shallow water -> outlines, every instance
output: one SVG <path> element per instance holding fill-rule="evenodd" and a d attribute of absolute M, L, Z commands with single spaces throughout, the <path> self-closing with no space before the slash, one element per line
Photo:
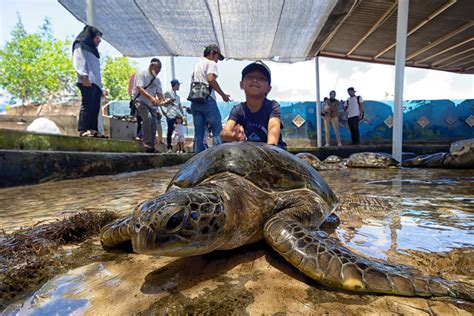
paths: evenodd
<path fill-rule="evenodd" d="M 414 298 L 364 296 L 327 291 L 304 279 L 279 256 L 261 244 L 239 252 L 177 259 L 133 254 L 114 262 L 96 263 L 57 278 L 53 283 L 59 289 L 49 295 L 47 310 L 53 303 L 70 308 L 80 314 L 89 312 L 95 314 L 113 312 L 127 314 L 148 308 L 152 311 L 186 312 L 191 307 L 214 306 L 215 298 L 230 303 L 217 310 L 225 313 L 237 310 L 228 308 L 240 307 L 236 312 L 263 313 L 313 313 L 336 312 L 351 314 L 387 312 L 400 313 L 418 313 L 422 311 L 435 314 L 460 313 L 452 304 Z M 341 221 L 333 235 L 350 248 L 369 257 L 396 263 L 419 266 L 424 273 L 437 274 L 453 279 L 473 280 L 474 218 L 474 170 L 414 169 L 347 169 L 338 171 L 325 171 L 321 173 L 346 207 L 337 211 Z M 85 208 L 96 210 L 106 209 L 128 214 L 143 200 L 157 196 L 165 191 L 167 184 L 179 167 L 174 167 L 115 175 L 47 183 L 0 190 L 0 227 L 8 231 L 40 221 L 54 219 Z M 62 288 L 73 288 L 66 297 L 75 297 L 77 306 L 73 307 L 68 299 L 57 303 L 53 296 L 62 296 Z M 367 207 L 350 207 L 347 201 L 367 199 Z M 373 206 L 370 198 L 376 198 L 383 202 Z"/>
<path fill-rule="evenodd" d="M 322 171 L 323 176 L 341 200 L 352 196 L 380 198 L 390 202 L 391 207 L 387 209 L 364 210 L 365 214 L 354 217 L 346 214 L 351 222 L 343 221 L 336 231 L 339 238 L 351 247 L 373 257 L 386 259 L 386 251 L 395 251 L 402 252 L 408 249 L 432 252 L 442 252 L 457 248 L 474 248 L 474 170 L 418 169 L 347 169 L 339 171 Z M 116 211 L 124 215 L 130 213 L 138 204 L 147 199 L 156 197 L 164 192 L 169 181 L 178 169 L 178 166 L 109 176 L 103 176 L 0 189 L 0 226 L 6 233 L 22 226 L 31 225 L 39 221 L 50 220 L 84 209 L 99 210 L 106 209 Z"/>

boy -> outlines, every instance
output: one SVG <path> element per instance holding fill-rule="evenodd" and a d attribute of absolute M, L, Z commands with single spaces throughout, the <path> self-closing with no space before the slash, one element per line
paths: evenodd
<path fill-rule="evenodd" d="M 223 141 L 241 141 L 246 140 L 250 141 L 263 142 L 273 145 L 277 145 L 286 150 L 286 143 L 283 142 L 281 134 L 282 123 L 280 113 L 280 107 L 277 102 L 268 100 L 267 96 L 271 89 L 271 74 L 269 69 L 262 61 L 257 61 L 246 66 L 242 71 L 242 79 L 239 86 L 244 90 L 246 99 L 245 101 L 233 107 L 230 113 L 229 118 L 220 135 Z"/>
<path fill-rule="evenodd" d="M 175 126 L 174 124 L 175 133 L 177 140 L 177 153 L 183 153 L 185 152 L 184 148 L 185 138 L 185 128 L 183 124 L 183 120 L 182 116 L 178 115 L 177 115 L 175 119 Z"/>

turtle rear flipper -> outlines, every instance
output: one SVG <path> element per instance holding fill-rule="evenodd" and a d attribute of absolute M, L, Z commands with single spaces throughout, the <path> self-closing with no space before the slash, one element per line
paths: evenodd
<path fill-rule="evenodd" d="M 127 245 L 130 244 L 131 249 L 131 242 L 130 223 L 133 215 L 129 215 L 129 216 L 122 218 L 116 220 L 106 225 L 101 229 L 100 238 L 103 247 L 107 250 L 118 248 L 124 248 L 122 247 L 128 248 Z"/>
<path fill-rule="evenodd" d="M 305 274 L 326 286 L 357 292 L 390 294 L 408 296 L 450 296 L 472 300 L 472 293 L 459 282 L 452 282 L 438 277 L 424 276 L 415 273 L 402 267 L 376 261 L 372 261 L 354 253 L 338 244 L 336 240 L 329 237 L 325 232 L 308 228 L 314 213 L 320 213 L 320 211 L 312 209 L 310 204 L 300 197 L 300 203 L 278 213 L 267 221 L 264 228 L 264 235 L 267 242 L 288 261 Z"/>

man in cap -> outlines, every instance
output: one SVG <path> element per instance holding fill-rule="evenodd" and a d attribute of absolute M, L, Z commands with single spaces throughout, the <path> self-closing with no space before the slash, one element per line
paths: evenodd
<path fill-rule="evenodd" d="M 165 115 L 167 123 L 167 148 L 168 152 L 172 152 L 172 135 L 175 128 L 176 119 L 178 116 L 182 118 L 185 117 L 182 105 L 180 101 L 180 97 L 177 93 L 180 87 L 180 83 L 176 78 L 170 81 L 171 86 L 171 90 L 168 90 L 164 95 L 165 99 L 171 100 L 169 106 L 168 104 L 167 111 L 163 110 L 163 114 Z"/>
<path fill-rule="evenodd" d="M 225 125 L 221 135 L 222 140 L 227 141 L 241 141 L 245 140 L 265 143 L 278 146 L 286 150 L 286 143 L 283 142 L 281 132 L 282 124 L 280 106 L 276 101 L 267 99 L 267 96 L 271 89 L 271 74 L 269 69 L 262 61 L 257 61 L 246 66 L 242 71 L 242 79 L 239 86 L 244 90 L 246 99 L 245 101 L 233 107 L 230 113 L 229 118 Z"/>
<path fill-rule="evenodd" d="M 349 128 L 351 133 L 352 143 L 354 146 L 360 143 L 359 125 L 359 121 L 363 119 L 364 115 L 363 102 L 364 102 L 361 96 L 356 96 L 354 87 L 348 87 L 347 91 L 350 97 L 349 97 L 344 105 L 344 109 L 347 113 L 348 121 Z"/>
<path fill-rule="evenodd" d="M 137 102 L 135 103 L 138 112 L 142 119 L 143 139 L 145 152 L 156 152 L 155 148 L 157 127 L 158 106 L 165 104 L 164 98 L 162 92 L 162 86 L 160 80 L 157 76 L 162 67 L 161 61 L 156 58 L 152 58 L 148 68 L 137 73 L 135 77 L 134 87 L 132 93 L 133 96 Z"/>
<path fill-rule="evenodd" d="M 230 101 L 230 95 L 224 93 L 217 81 L 218 74 L 217 67 L 217 62 L 223 60 L 224 58 L 219 47 L 215 44 L 211 44 L 204 49 L 203 56 L 194 69 L 191 82 L 202 82 L 208 84 L 212 91 L 205 102 L 191 102 L 191 109 L 193 117 L 195 134 L 194 137 L 194 150 L 196 154 L 204 150 L 203 140 L 205 135 L 205 127 L 207 122 L 210 126 L 212 131 L 214 145 L 218 145 L 222 142 L 219 136 L 222 129 L 221 117 L 216 100 L 216 92 L 220 95 L 225 102 Z"/>

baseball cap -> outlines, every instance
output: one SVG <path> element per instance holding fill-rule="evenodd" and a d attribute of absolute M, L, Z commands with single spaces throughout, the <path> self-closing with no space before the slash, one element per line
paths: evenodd
<path fill-rule="evenodd" d="M 170 83 L 172 87 L 173 86 L 177 84 L 182 84 L 176 79 L 172 79 Z"/>
<path fill-rule="evenodd" d="M 223 61 L 225 57 L 221 54 L 221 51 L 218 45 L 214 44 L 207 45 L 204 51 L 204 55 L 207 55 L 213 51 L 217 52 L 219 55 L 219 56 L 218 60 Z"/>
<path fill-rule="evenodd" d="M 242 80 L 246 75 L 252 71 L 257 70 L 264 74 L 268 81 L 269 86 L 271 83 L 271 74 L 270 69 L 260 60 L 258 60 L 246 66 L 242 71 Z"/>
<path fill-rule="evenodd" d="M 350 91 L 349 90 L 356 92 L 357 91 L 353 88 L 355 87 L 350 87 L 346 90 Z"/>
<path fill-rule="evenodd" d="M 161 61 L 157 58 L 153 58 L 150 60 L 150 64 L 159 63 L 161 63 Z"/>

